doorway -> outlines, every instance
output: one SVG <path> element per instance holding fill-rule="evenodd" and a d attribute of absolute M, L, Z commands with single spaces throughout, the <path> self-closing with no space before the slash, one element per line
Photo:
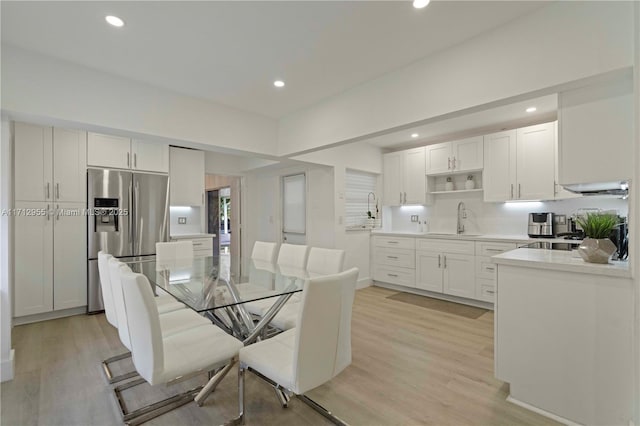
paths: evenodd
<path fill-rule="evenodd" d="M 291 244 L 306 244 L 306 177 L 305 173 L 301 173 L 293 175 L 282 176 L 282 241 Z"/>
<path fill-rule="evenodd" d="M 213 256 L 220 256 L 220 265 L 225 267 L 226 271 L 220 273 L 229 273 L 231 277 L 240 277 L 241 241 L 241 209 L 240 196 L 241 178 L 232 176 L 212 175 L 207 174 L 205 183 L 207 196 L 207 217 L 206 224 L 207 232 L 214 235 L 213 239 Z"/>

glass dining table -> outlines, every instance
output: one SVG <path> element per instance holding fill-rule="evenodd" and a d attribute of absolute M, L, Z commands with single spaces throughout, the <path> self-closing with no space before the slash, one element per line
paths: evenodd
<path fill-rule="evenodd" d="M 166 292 L 191 309 L 208 317 L 214 323 L 246 344 L 252 343 L 260 335 L 270 332 L 269 323 L 289 299 L 296 293 L 301 292 L 305 281 L 310 276 L 307 271 L 299 268 L 280 266 L 274 263 L 241 258 L 242 270 L 246 272 L 238 278 L 230 273 L 228 256 L 221 255 L 188 259 L 178 259 L 160 262 L 153 260 L 126 262 L 133 271 L 144 275 L 149 279 L 155 294 Z M 261 306 L 261 317 L 254 317 L 247 309 L 251 303 Z"/>

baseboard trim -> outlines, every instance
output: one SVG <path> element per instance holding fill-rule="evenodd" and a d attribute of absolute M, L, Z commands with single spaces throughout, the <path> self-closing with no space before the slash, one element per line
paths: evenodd
<path fill-rule="evenodd" d="M 510 395 L 505 399 L 509 402 L 536 413 L 568 426 L 580 426 L 580 424 L 560 416 L 554 414 L 534 406 L 514 398 Z"/>
<path fill-rule="evenodd" d="M 14 378 L 15 364 L 15 350 L 11 349 L 8 359 L 3 359 L 0 365 L 0 382 L 4 382 L 12 380 Z"/>
<path fill-rule="evenodd" d="M 454 296 L 413 288 L 387 283 L 377 281 L 373 281 L 372 285 L 392 290 L 414 294 L 462 304 L 490 310 L 494 310 L 494 305 L 491 303 Z"/>
<path fill-rule="evenodd" d="M 361 289 L 372 286 L 373 285 L 372 280 L 371 278 L 364 278 L 357 281 L 356 289 Z"/>
<path fill-rule="evenodd" d="M 87 306 L 82 306 L 80 307 L 72 308 L 68 309 L 37 314 L 20 317 L 13 318 L 13 326 L 22 325 L 37 322 L 55 319 L 87 313 Z"/>

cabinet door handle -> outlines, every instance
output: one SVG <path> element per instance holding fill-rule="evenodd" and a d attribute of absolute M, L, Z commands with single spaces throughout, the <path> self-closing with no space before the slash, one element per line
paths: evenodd
<path fill-rule="evenodd" d="M 48 182 L 47 181 L 45 189 L 46 199 L 49 199 L 50 197 L 50 183 Z"/>
<path fill-rule="evenodd" d="M 491 272 L 495 271 L 495 268 L 493 267 L 486 267 L 485 269 L 488 271 L 493 271 Z"/>
<path fill-rule="evenodd" d="M 491 294 L 495 294 L 495 291 L 493 290 L 486 290 L 486 293 Z"/>
<path fill-rule="evenodd" d="M 389 244 L 397 244 L 400 242 L 396 241 L 388 241 Z"/>
<path fill-rule="evenodd" d="M 438 258 L 438 268 L 441 268 L 441 256 L 439 253 Z"/>
<path fill-rule="evenodd" d="M 59 220 L 60 216 L 60 212 L 59 203 L 56 207 L 56 220 Z"/>
<path fill-rule="evenodd" d="M 402 203 L 402 192 L 400 192 L 400 201 L 399 201 L 401 205 Z"/>
<path fill-rule="evenodd" d="M 48 222 L 50 219 L 50 206 L 51 205 L 47 204 L 47 207 L 46 216 Z"/>
<path fill-rule="evenodd" d="M 130 153 L 127 153 L 127 167 L 130 167 Z"/>
<path fill-rule="evenodd" d="M 137 167 L 137 153 L 134 153 L 133 155 L 134 163 L 134 167 L 138 168 Z"/>
<path fill-rule="evenodd" d="M 451 159 L 452 158 L 448 157 L 448 168 L 450 171 L 451 167 Z"/>
<path fill-rule="evenodd" d="M 511 184 L 510 195 L 510 199 L 513 199 L 514 195 L 514 191 L 513 184 Z"/>
<path fill-rule="evenodd" d="M 56 199 L 59 199 L 60 197 L 60 187 L 59 183 L 56 183 Z"/>
<path fill-rule="evenodd" d="M 522 198 L 521 197 L 521 185 L 522 184 L 518 183 L 518 199 Z"/>
<path fill-rule="evenodd" d="M 447 267 L 446 259 L 446 255 L 444 255 L 443 258 L 443 268 L 446 269 Z"/>
<path fill-rule="evenodd" d="M 406 192 L 404 192 L 404 204 L 408 203 L 407 202 L 406 197 Z"/>
<path fill-rule="evenodd" d="M 485 248 L 485 251 L 492 252 L 497 252 L 501 253 L 504 251 L 501 249 L 489 248 Z"/>
<path fill-rule="evenodd" d="M 452 164 L 454 166 L 452 167 L 455 171 L 456 167 L 456 159 L 454 155 L 453 160 Z"/>
<path fill-rule="evenodd" d="M 387 258 L 392 259 L 398 259 L 398 257 L 396 256 L 387 256 Z"/>
<path fill-rule="evenodd" d="M 396 274 L 387 274 L 388 276 L 393 277 L 398 277 L 398 275 Z"/>

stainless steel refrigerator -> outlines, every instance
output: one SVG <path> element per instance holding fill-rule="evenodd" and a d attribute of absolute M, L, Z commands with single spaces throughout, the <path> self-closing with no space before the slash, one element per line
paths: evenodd
<path fill-rule="evenodd" d="M 104 310 L 102 299 L 97 262 L 97 253 L 101 250 L 118 258 L 142 258 L 155 255 L 155 243 L 168 241 L 169 233 L 169 177 L 164 175 L 105 169 L 88 169 L 87 175 L 88 225 L 88 313 Z"/>

